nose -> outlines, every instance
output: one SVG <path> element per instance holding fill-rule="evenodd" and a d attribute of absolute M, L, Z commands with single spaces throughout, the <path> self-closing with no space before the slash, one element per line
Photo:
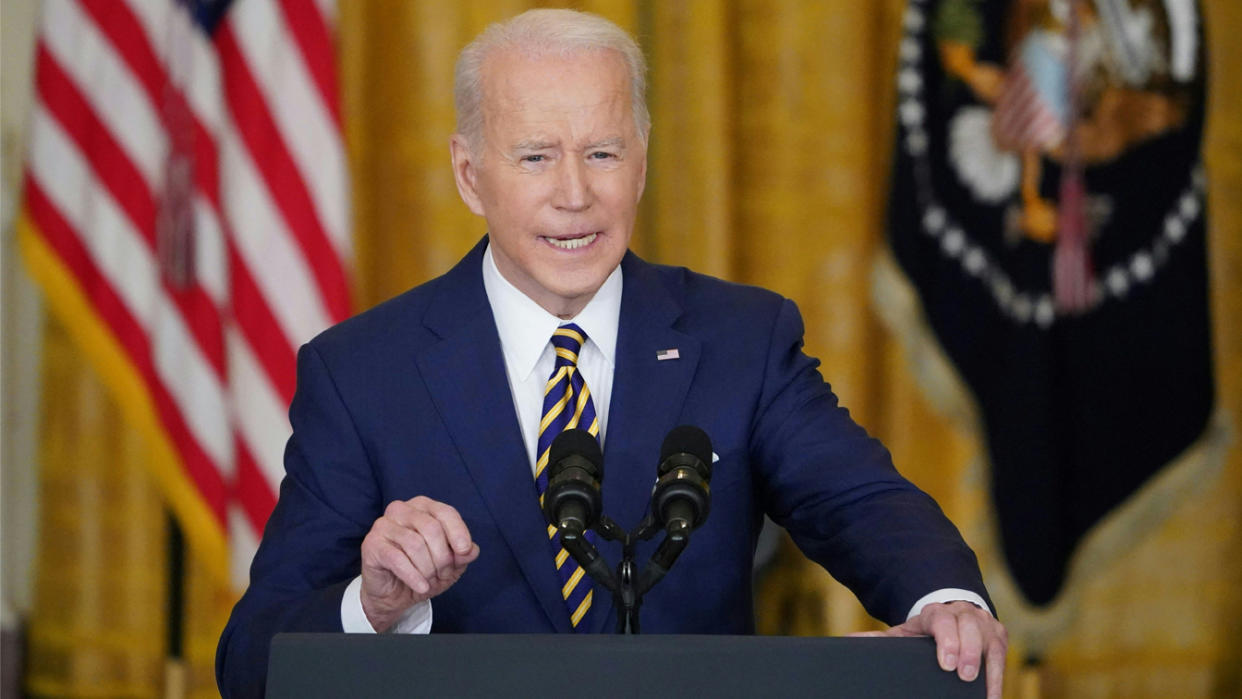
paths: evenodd
<path fill-rule="evenodd" d="M 558 176 L 558 187 L 556 204 L 557 208 L 568 211 L 583 211 L 590 207 L 592 200 L 592 193 L 586 164 L 577 158 L 565 158 L 561 160 Z"/>

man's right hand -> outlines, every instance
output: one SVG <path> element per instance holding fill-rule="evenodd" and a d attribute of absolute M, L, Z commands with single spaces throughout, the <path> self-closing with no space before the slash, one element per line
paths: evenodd
<path fill-rule="evenodd" d="M 452 506 L 419 496 L 407 501 L 394 501 L 388 505 L 383 516 L 376 520 L 361 546 L 361 604 L 368 620 L 377 633 L 385 631 L 411 606 L 436 596 L 450 587 L 460 578 L 468 564 L 477 558 L 479 551 L 461 517 Z"/>

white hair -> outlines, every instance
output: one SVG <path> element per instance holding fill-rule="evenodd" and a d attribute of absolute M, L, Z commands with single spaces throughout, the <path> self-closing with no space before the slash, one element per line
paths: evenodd
<path fill-rule="evenodd" d="M 482 102 L 482 67 L 489 55 L 496 51 L 508 49 L 535 56 L 555 55 L 568 56 L 584 52 L 610 50 L 618 52 L 625 63 L 630 82 L 632 112 L 639 137 L 645 141 L 650 125 L 650 118 L 645 99 L 646 61 L 638 45 L 624 30 L 605 18 L 589 13 L 567 9 L 533 9 L 503 22 L 492 24 L 461 51 L 456 64 L 455 79 L 455 100 L 458 132 L 464 135 L 474 151 L 482 142 L 483 125 Z"/>

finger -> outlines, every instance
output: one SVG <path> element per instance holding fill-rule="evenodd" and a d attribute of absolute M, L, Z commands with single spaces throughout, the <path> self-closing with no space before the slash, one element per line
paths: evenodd
<path fill-rule="evenodd" d="M 463 569 L 479 557 L 480 549 L 477 544 L 472 542 L 469 550 L 464 554 L 455 554 L 454 561 L 454 567 Z"/>
<path fill-rule="evenodd" d="M 462 576 L 469 565 L 478 555 L 478 549 L 477 545 L 472 545 L 472 550 L 468 554 L 458 557 L 453 566 L 441 572 L 442 579 L 450 585 L 455 584 L 458 579 Z"/>
<path fill-rule="evenodd" d="M 1007 648 L 1007 639 L 1004 628 L 997 622 L 998 632 L 989 644 L 985 657 L 986 667 L 986 678 L 988 699 L 1002 699 L 1003 679 Z"/>
<path fill-rule="evenodd" d="M 956 616 L 939 605 L 929 610 L 924 610 L 924 614 L 930 614 L 929 632 L 935 639 L 940 667 L 947 672 L 957 669 L 960 646 L 960 641 Z"/>
<path fill-rule="evenodd" d="M 439 521 L 447 540 L 455 553 L 464 555 L 470 551 L 472 543 L 469 530 L 457 510 L 448 504 L 424 498 L 420 505 Z"/>
<path fill-rule="evenodd" d="M 983 642 L 979 616 L 971 610 L 956 615 L 960 647 L 958 667 L 958 676 L 965 681 L 972 681 L 977 678 L 981 660 Z"/>
<path fill-rule="evenodd" d="M 434 562 L 425 539 L 417 530 L 407 526 L 397 525 L 391 525 L 383 530 L 389 544 L 403 554 L 420 574 L 429 584 L 435 581 L 438 569 Z M 415 590 L 421 594 L 425 594 L 428 590 Z"/>
<path fill-rule="evenodd" d="M 377 567 L 390 573 L 415 594 L 420 595 L 427 594 L 431 588 L 430 582 L 417 568 L 404 551 L 388 542 L 376 552 Z"/>
<path fill-rule="evenodd" d="M 411 514 L 422 509 L 413 505 L 418 498 L 408 501 L 394 500 L 387 505 L 383 514 L 383 518 L 389 519 L 395 522 L 405 522 Z"/>
<path fill-rule="evenodd" d="M 449 543 L 445 532 L 440 520 L 426 511 L 418 511 L 411 515 L 408 526 L 422 537 L 436 571 L 453 566 L 454 553 Z"/>
<path fill-rule="evenodd" d="M 451 565 L 441 571 L 444 572 L 450 572 L 458 574 L 466 569 L 470 563 L 477 559 L 478 553 L 478 546 L 472 543 L 472 548 L 467 554 L 457 555 L 455 554 Z"/>
<path fill-rule="evenodd" d="M 383 520 L 390 522 L 400 529 L 412 530 L 422 537 L 423 541 L 420 546 L 425 548 L 432 564 L 432 570 L 421 569 L 431 577 L 437 571 L 447 568 L 453 564 L 454 553 L 449 543 L 441 520 L 435 516 L 431 507 L 437 503 L 421 496 L 407 502 L 394 502 L 387 508 Z M 394 534 L 389 537 L 403 545 L 413 542 L 403 535 L 399 536 Z M 418 555 L 418 547 L 413 547 L 408 550 L 412 558 Z"/>

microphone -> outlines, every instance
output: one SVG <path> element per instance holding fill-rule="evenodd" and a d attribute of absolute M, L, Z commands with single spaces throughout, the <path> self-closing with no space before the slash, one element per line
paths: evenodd
<path fill-rule="evenodd" d="M 559 530 L 561 546 L 576 560 L 586 573 L 614 593 L 618 588 L 616 578 L 585 533 L 600 520 L 602 508 L 601 482 L 603 475 L 603 457 L 598 441 L 586 430 L 575 428 L 564 431 L 555 438 L 549 449 L 548 475 L 549 481 L 542 507 L 546 520 Z"/>
<path fill-rule="evenodd" d="M 682 425 L 670 431 L 664 441 L 657 473 L 657 480 L 652 493 L 652 512 L 657 523 L 671 535 L 683 535 L 702 525 L 710 510 L 711 443 L 707 434 L 696 426 Z"/>
<path fill-rule="evenodd" d="M 636 582 L 637 594 L 641 596 L 664 577 L 688 544 L 690 533 L 705 521 L 710 507 L 711 444 L 707 434 L 697 427 L 684 425 L 672 429 L 664 439 L 656 483 L 653 489 L 650 520 L 639 527 L 645 537 L 650 535 L 656 526 L 664 527 L 666 535 Z"/>
<path fill-rule="evenodd" d="M 601 483 L 603 475 L 603 457 L 598 441 L 586 430 L 576 428 L 564 431 L 555 438 L 549 450 L 548 476 L 549 480 L 542 508 L 548 522 L 562 531 L 582 533 L 594 526 L 598 520 L 602 509 Z"/>

